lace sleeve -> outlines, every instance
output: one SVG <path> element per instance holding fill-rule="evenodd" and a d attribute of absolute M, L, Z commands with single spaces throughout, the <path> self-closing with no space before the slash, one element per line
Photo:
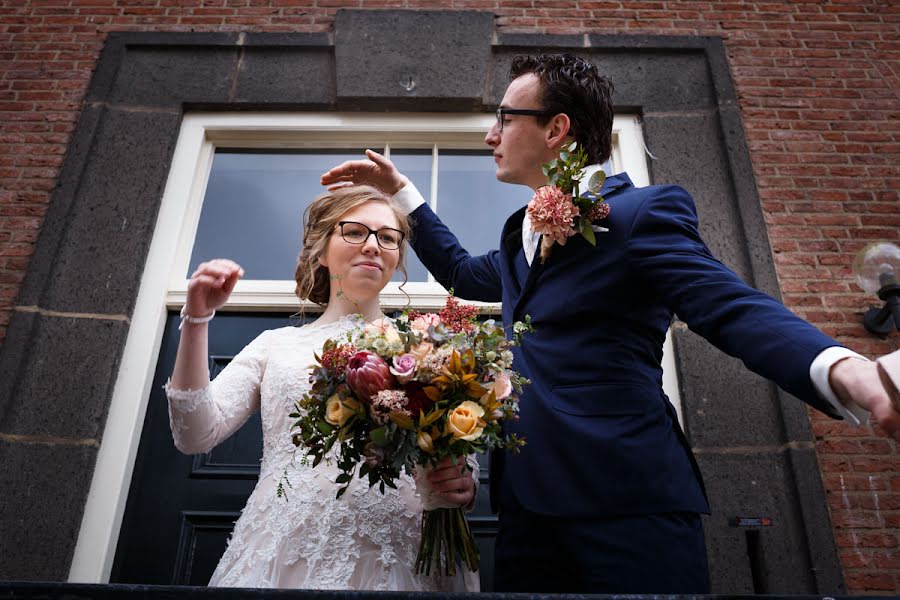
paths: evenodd
<path fill-rule="evenodd" d="M 181 453 L 192 454 L 208 452 L 242 426 L 260 407 L 260 387 L 265 370 L 268 353 L 267 332 L 263 333 L 245 347 L 207 387 L 197 390 L 179 390 L 172 388 L 170 382 L 166 382 L 165 389 L 168 399 L 170 425 L 175 445 Z"/>

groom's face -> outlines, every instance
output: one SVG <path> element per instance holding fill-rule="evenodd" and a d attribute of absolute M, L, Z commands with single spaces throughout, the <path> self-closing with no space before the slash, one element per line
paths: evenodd
<path fill-rule="evenodd" d="M 548 126 L 540 124 L 538 118 L 532 115 L 507 115 L 504 120 L 502 132 L 498 124 L 494 124 L 485 137 L 485 142 L 494 150 L 494 158 L 497 165 L 496 176 L 498 180 L 508 183 L 527 185 L 535 189 L 548 183 L 542 172 L 541 165 L 557 157 L 553 147 L 548 147 Z M 536 76 L 530 73 L 517 78 L 510 83 L 501 103 L 500 108 L 538 110 L 543 109 L 541 83 Z"/>

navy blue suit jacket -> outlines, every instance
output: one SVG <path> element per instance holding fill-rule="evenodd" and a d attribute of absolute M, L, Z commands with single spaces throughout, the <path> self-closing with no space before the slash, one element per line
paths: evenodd
<path fill-rule="evenodd" d="M 818 352 L 837 343 L 800 319 L 774 299 L 750 287 L 713 256 L 699 235 L 694 204 L 688 192 L 677 186 L 634 187 L 625 173 L 607 179 L 602 192 L 612 210 L 594 247 L 578 235 L 555 247 L 544 265 L 538 256 L 528 268 L 520 240 L 524 208 L 511 215 L 502 232 L 499 250 L 471 257 L 426 204 L 414 210 L 413 248 L 436 279 L 463 299 L 502 302 L 504 325 L 531 315 L 535 329 L 515 351 L 514 367 L 532 381 L 520 399 L 520 421 L 505 423 L 506 430 L 525 436 L 527 444 L 518 455 L 508 454 L 492 471 L 492 484 L 498 484 L 528 511 L 556 516 L 606 516 L 680 511 L 709 512 L 700 474 L 662 386 L 662 345 L 674 313 L 694 331 L 725 352 L 742 359 L 748 367 L 818 409 L 835 417 L 833 409 L 818 398 L 809 377 L 809 367 Z"/>

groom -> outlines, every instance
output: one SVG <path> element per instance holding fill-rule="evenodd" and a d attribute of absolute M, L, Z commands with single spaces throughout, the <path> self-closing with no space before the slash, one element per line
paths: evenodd
<path fill-rule="evenodd" d="M 367 160 L 345 162 L 322 176 L 323 185 L 374 184 L 393 194 L 415 222 L 413 248 L 435 278 L 462 298 L 503 303 L 503 322 L 510 323 L 530 315 L 536 328 L 515 351 L 514 367 L 532 381 L 520 400 L 520 419 L 505 426 L 528 440 L 520 455 L 496 454 L 492 470 L 492 500 L 499 501 L 500 529 L 496 544 L 495 587 L 500 591 L 623 593 L 707 593 L 709 588 L 705 546 L 699 515 L 710 512 L 701 478 L 672 406 L 661 389 L 663 340 L 675 312 L 693 331 L 822 412 L 857 422 L 871 414 L 894 437 L 900 439 L 900 415 L 892 407 L 874 364 L 848 350 L 789 312 L 779 302 L 749 287 L 712 255 L 699 235 L 693 200 L 678 186 L 634 187 L 625 173 L 609 177 L 600 191 L 612 209 L 593 247 L 578 235 L 555 247 L 545 262 L 535 255 L 541 244 L 522 208 L 507 219 L 496 252 L 471 257 L 389 160 L 369 151 Z M 485 142 L 494 149 L 498 180 L 536 189 L 547 183 L 540 166 L 557 157 L 560 148 L 574 138 L 599 165 L 611 154 L 612 83 L 585 60 L 568 55 L 517 57 L 511 65 L 510 83 Z"/>

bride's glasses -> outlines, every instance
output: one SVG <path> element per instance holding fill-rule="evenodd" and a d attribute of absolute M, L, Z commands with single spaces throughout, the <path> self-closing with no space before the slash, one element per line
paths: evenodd
<path fill-rule="evenodd" d="M 351 244 L 361 245 L 365 243 L 369 237 L 374 234 L 378 246 L 384 250 L 395 250 L 399 249 L 404 239 L 404 233 L 394 228 L 384 227 L 377 230 L 374 230 L 361 223 L 349 221 L 342 221 L 338 223 L 340 230 L 342 239 Z"/>

